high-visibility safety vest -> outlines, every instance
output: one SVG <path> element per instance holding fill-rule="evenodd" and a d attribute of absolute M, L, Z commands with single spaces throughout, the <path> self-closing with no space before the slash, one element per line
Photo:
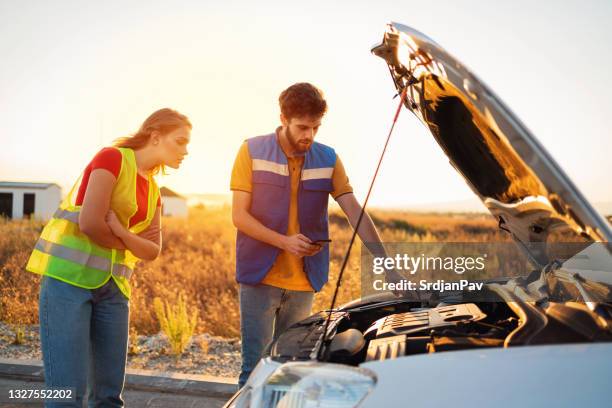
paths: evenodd
<path fill-rule="evenodd" d="M 273 134 L 255 137 L 247 140 L 249 151 L 252 161 L 252 185 L 250 214 L 265 226 L 282 234 L 287 234 L 291 191 L 291 183 L 287 159 L 277 140 L 277 135 Z M 336 153 L 332 148 L 315 141 L 305 155 L 298 192 L 298 216 L 300 233 L 313 240 L 328 239 L 328 195 L 333 191 L 332 176 L 336 161 Z M 254 284 L 261 282 L 273 265 L 281 249 L 250 237 L 238 230 L 236 245 L 236 280 L 241 283 Z M 303 258 L 304 269 L 314 290 L 319 292 L 328 279 L 329 263 L 329 248 L 326 244 L 316 255 Z"/>
<path fill-rule="evenodd" d="M 129 298 L 131 293 L 129 279 L 136 264 L 139 259 L 128 250 L 109 249 L 95 243 L 79 229 L 79 215 L 81 207 L 74 204 L 77 192 L 83 176 L 81 175 L 68 195 L 62 202 L 50 221 L 46 224 L 26 266 L 28 271 L 52 277 L 76 286 L 88 289 L 100 288 L 112 277 L 124 295 Z M 128 228 L 130 219 L 137 211 L 136 191 L 137 171 L 134 151 L 129 148 L 118 148 L 122 156 L 121 168 L 111 194 L 110 207 L 116 214 L 121 223 Z M 132 233 L 143 232 L 150 224 L 154 216 L 159 195 L 159 189 L 153 177 L 149 175 L 148 209 L 146 219 L 129 228 Z"/>

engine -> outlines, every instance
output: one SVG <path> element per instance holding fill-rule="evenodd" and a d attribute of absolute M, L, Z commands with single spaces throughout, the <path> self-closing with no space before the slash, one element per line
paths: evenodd
<path fill-rule="evenodd" d="M 504 304 L 496 303 L 484 304 L 480 307 L 474 303 L 452 305 L 441 305 L 435 308 L 413 309 L 407 312 L 389 314 L 374 321 L 364 331 L 352 326 L 343 330 L 341 325 L 330 346 L 330 360 L 344 363 L 391 359 L 407 355 L 447 351 L 483 347 L 503 347 L 505 339 L 518 325 L 518 320 Z"/>
<path fill-rule="evenodd" d="M 322 336 L 328 314 L 323 312 L 312 316 L 291 327 L 272 343 L 269 353 L 273 358 L 281 360 L 305 360 L 322 359 L 326 361 L 352 365 L 358 365 L 366 361 L 393 359 L 410 355 L 489 347 L 513 347 L 518 345 L 571 343 L 601 341 L 612 341 L 612 333 L 609 322 L 583 304 L 574 302 L 536 304 L 524 302 L 516 298 L 509 298 L 505 301 L 449 304 L 442 302 L 428 308 L 419 303 L 411 302 L 386 303 L 382 302 L 369 305 L 361 305 L 332 313 L 324 346 L 322 346 Z"/>
<path fill-rule="evenodd" d="M 498 347 L 503 346 L 504 334 L 508 332 L 508 320 L 499 326 L 493 326 L 483 322 L 487 315 L 474 303 L 444 306 L 435 308 L 392 315 L 377 320 L 364 334 L 365 338 L 369 339 L 366 357 L 366 361 L 375 360 L 382 360 L 410 354 L 427 353 L 478 347 Z"/>

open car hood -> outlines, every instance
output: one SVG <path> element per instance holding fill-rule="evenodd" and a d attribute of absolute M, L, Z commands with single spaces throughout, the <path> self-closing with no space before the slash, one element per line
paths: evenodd
<path fill-rule="evenodd" d="M 509 232 L 537 266 L 543 266 L 552 261 L 543 244 L 551 242 L 610 242 L 612 237 L 610 225 L 592 206 L 549 154 L 524 125 L 492 91 L 460 62 L 427 36 L 407 26 L 391 22 L 381 43 L 372 48 L 372 52 L 386 61 L 399 94 L 408 87 L 405 107 L 411 111 L 424 123 L 450 160 L 451 165 L 460 173 L 474 192 L 497 219 L 501 228 Z"/>

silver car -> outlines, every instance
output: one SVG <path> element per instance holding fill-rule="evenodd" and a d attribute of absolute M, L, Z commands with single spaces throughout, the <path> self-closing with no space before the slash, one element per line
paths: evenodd
<path fill-rule="evenodd" d="M 507 233 L 533 266 L 527 275 L 485 280 L 489 301 L 477 301 L 457 292 L 415 299 L 384 292 L 359 299 L 331 311 L 322 311 L 292 326 L 271 345 L 244 387 L 228 402 L 227 407 L 278 407 L 521 406 L 612 406 L 612 394 L 608 388 L 612 377 L 612 274 L 611 228 L 607 220 L 598 214 L 545 149 L 501 100 L 460 62 L 427 36 L 407 26 L 391 23 L 372 53 L 386 61 L 397 93 L 405 95 L 404 106 L 427 127 L 453 165 L 497 220 L 500 229 Z M 572 242 L 572 252 L 560 258 L 553 249 L 564 242 Z"/>

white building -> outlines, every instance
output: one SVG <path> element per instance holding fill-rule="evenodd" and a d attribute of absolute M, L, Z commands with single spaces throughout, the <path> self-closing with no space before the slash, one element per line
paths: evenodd
<path fill-rule="evenodd" d="M 57 209 L 61 201 L 61 188 L 56 183 L 5 182 L 0 180 L 0 215 L 11 219 L 34 218 L 44 220 L 49 220 Z"/>
<path fill-rule="evenodd" d="M 165 187 L 161 187 L 160 191 L 162 202 L 162 216 L 183 217 L 187 217 L 188 212 L 187 203 L 187 199 L 175 192 Z"/>

